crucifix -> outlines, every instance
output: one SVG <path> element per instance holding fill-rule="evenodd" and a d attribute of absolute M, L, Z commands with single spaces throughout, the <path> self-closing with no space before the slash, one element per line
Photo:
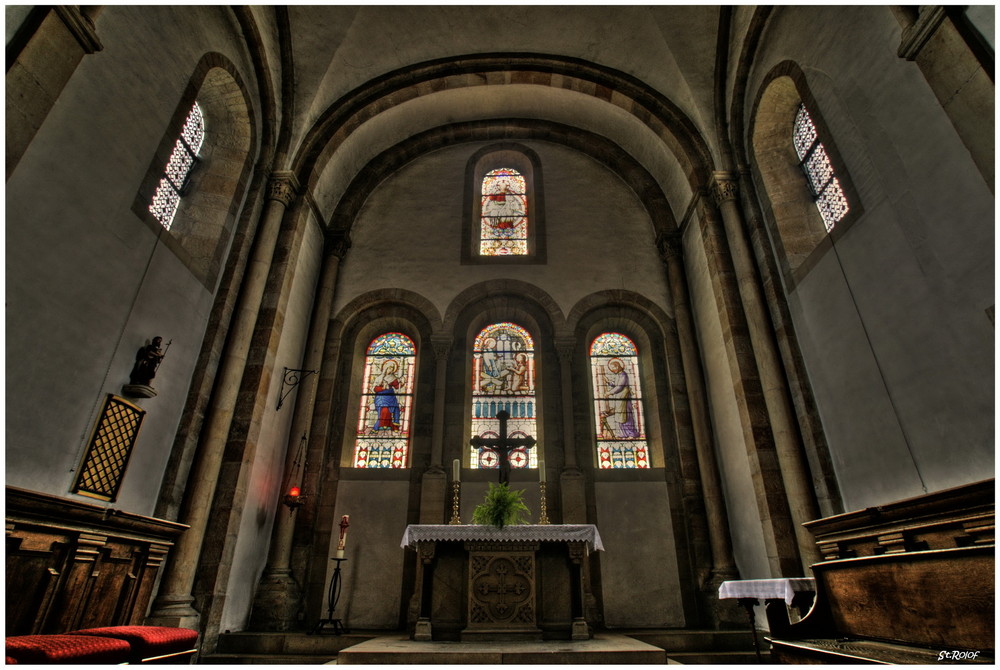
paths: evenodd
<path fill-rule="evenodd" d="M 485 438 L 478 436 L 471 438 L 470 445 L 479 448 L 489 448 L 495 450 L 499 456 L 499 483 L 504 484 L 509 484 L 510 466 L 510 452 L 519 448 L 529 449 L 536 444 L 536 440 L 530 436 L 515 438 L 509 437 L 506 424 L 511 415 L 506 410 L 500 410 L 496 416 L 499 422 L 499 433 L 497 438 Z"/>

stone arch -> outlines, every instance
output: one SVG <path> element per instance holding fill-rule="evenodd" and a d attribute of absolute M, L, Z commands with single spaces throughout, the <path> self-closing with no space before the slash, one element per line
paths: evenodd
<path fill-rule="evenodd" d="M 235 65 L 220 53 L 208 53 L 200 60 L 177 106 L 133 203 L 133 210 L 185 264 L 209 290 L 213 290 L 222 269 L 226 250 L 248 187 L 257 146 L 256 125 L 248 91 Z M 199 161 L 192 170 L 186 195 L 182 197 L 171 228 L 167 232 L 148 210 L 149 205 L 188 113 L 195 102 L 201 107 L 205 122 L 205 138 L 199 153 Z"/>
<path fill-rule="evenodd" d="M 554 55 L 496 53 L 468 55 L 426 62 L 399 69 L 367 83 L 340 98 L 325 111 L 306 135 L 301 150 L 293 161 L 293 169 L 310 188 L 323 167 L 346 137 L 362 124 L 388 108 L 406 101 L 441 90 L 485 85 L 528 84 L 561 88 L 604 100 L 627 111 L 657 134 L 681 162 L 693 188 L 707 183 L 713 162 L 707 144 L 691 121 L 676 104 L 638 79 L 622 72 L 579 59 Z"/>
<path fill-rule="evenodd" d="M 762 204 L 771 225 L 771 235 L 779 265 L 785 278 L 786 290 L 791 290 L 797 283 L 831 247 L 831 238 L 840 235 L 861 214 L 861 204 L 823 118 L 821 110 L 810 90 L 804 74 L 795 62 L 785 61 L 776 66 L 764 79 L 751 112 L 749 135 L 750 163 L 759 176 L 763 189 Z M 828 236 L 801 168 L 792 141 L 795 114 L 800 104 L 806 105 L 840 182 L 848 196 L 852 208 Z"/>
<path fill-rule="evenodd" d="M 562 333 L 565 328 L 565 320 L 558 305 L 547 292 L 530 283 L 515 279 L 499 279 L 479 283 L 466 288 L 453 299 L 446 311 L 442 326 L 442 332 L 459 336 L 456 320 L 474 304 L 478 306 L 488 303 L 495 309 L 503 309 L 502 301 L 524 304 L 529 303 L 536 305 L 541 314 L 545 315 L 544 322 L 548 323 L 552 334 Z"/>

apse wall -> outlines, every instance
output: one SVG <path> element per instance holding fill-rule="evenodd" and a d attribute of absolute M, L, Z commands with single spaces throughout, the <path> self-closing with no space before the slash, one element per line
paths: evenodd
<path fill-rule="evenodd" d="M 834 230 L 832 247 L 796 282 L 784 278 L 791 314 L 833 460 L 846 511 L 988 478 L 993 474 L 993 287 L 994 197 L 916 65 L 897 56 L 901 29 L 888 7 L 785 7 L 774 10 L 749 85 L 747 128 L 751 128 L 752 102 L 777 64 L 790 60 L 800 68 L 858 196 L 852 206 L 862 213 L 844 230 Z M 766 210 L 772 243 L 777 244 L 773 214 Z"/>
<path fill-rule="evenodd" d="M 8 181 L 6 191 L 6 259 L 9 281 L 6 288 L 7 312 L 6 482 L 10 485 L 70 498 L 78 467 L 107 393 L 121 395 L 138 349 L 156 335 L 171 343 L 152 383 L 158 396 L 132 400 L 146 411 L 118 499 L 109 506 L 152 516 L 217 287 L 204 285 L 163 242 L 159 233 L 132 210 L 138 191 L 196 68 L 207 52 L 217 52 L 234 64 L 249 88 L 247 98 L 254 99 L 252 71 L 226 8 L 107 6 L 97 21 L 103 50 L 84 57 Z"/>
<path fill-rule="evenodd" d="M 346 303 L 364 292 L 402 286 L 429 299 L 443 315 L 454 297 L 469 286 L 496 278 L 514 278 L 533 284 L 552 296 L 565 315 L 583 297 L 600 290 L 623 289 L 641 293 L 671 314 L 663 267 L 653 244 L 653 228 L 637 197 L 617 176 L 587 156 L 552 143 L 522 141 L 524 145 L 538 153 L 541 165 L 541 187 L 544 191 L 547 263 L 525 265 L 461 264 L 462 226 L 475 224 L 462 218 L 467 159 L 485 144 L 473 143 L 442 149 L 411 162 L 381 183 L 366 201 L 351 230 L 352 248 L 343 261 L 333 313 L 337 313 Z"/>

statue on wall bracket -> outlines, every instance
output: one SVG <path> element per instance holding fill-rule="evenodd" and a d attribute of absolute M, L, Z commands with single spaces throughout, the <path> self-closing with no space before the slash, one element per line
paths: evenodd
<path fill-rule="evenodd" d="M 172 341 L 168 342 L 165 347 L 161 350 L 162 337 L 156 335 L 151 341 L 137 351 L 134 364 L 130 374 L 130 382 L 122 387 L 122 391 L 126 396 L 151 398 L 156 396 L 157 392 L 150 384 Z"/>

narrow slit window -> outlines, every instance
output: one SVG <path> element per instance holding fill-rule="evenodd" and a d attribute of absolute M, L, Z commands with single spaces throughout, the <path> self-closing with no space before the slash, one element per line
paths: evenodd
<path fill-rule="evenodd" d="M 793 142 L 812 195 L 828 232 L 849 212 L 849 206 L 847 199 L 822 142 L 820 140 L 815 126 L 804 104 L 801 104 L 798 109 L 793 129 Z"/>
<path fill-rule="evenodd" d="M 516 170 L 509 168 L 499 168 L 490 171 L 483 178 L 481 192 L 481 217 L 480 254 L 486 256 L 528 255 L 528 207 L 525 177 Z"/>
<path fill-rule="evenodd" d="M 192 170 L 198 159 L 197 155 L 204 139 L 204 120 L 200 107 L 195 103 L 189 113 L 166 166 L 164 174 L 152 199 L 149 210 L 166 230 L 170 229 L 181 198 L 184 194 Z"/>
<path fill-rule="evenodd" d="M 487 326 L 476 337 L 473 350 L 472 407 L 471 436 L 492 439 L 499 437 L 499 422 L 495 415 L 504 409 L 510 417 L 507 423 L 508 438 L 531 437 L 537 439 L 537 404 L 535 394 L 535 366 L 532 338 L 524 328 L 508 321 Z M 499 454 L 492 448 L 470 446 L 470 468 L 499 468 Z M 539 447 L 538 443 L 530 449 L 518 448 L 510 453 L 511 468 L 537 468 L 537 454 Z"/>
<path fill-rule="evenodd" d="M 377 336 L 367 348 L 353 465 L 357 468 L 408 468 L 408 451 L 412 420 L 412 406 L 415 370 L 416 348 L 412 340 L 402 333 L 392 332 Z"/>
<path fill-rule="evenodd" d="M 600 469 L 639 468 L 649 468 L 649 451 L 645 429 L 637 350 L 631 339 L 620 333 L 609 332 L 599 335 L 592 343 L 589 354 L 592 374 L 594 411 L 596 426 L 598 465 Z"/>

